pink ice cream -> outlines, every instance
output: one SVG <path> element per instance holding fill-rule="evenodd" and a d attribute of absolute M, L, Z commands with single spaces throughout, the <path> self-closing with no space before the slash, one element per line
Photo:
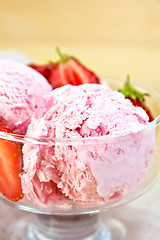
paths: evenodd
<path fill-rule="evenodd" d="M 2 59 L 4 60 L 0 60 L 0 122 L 3 124 L 8 125 L 13 132 L 17 134 L 25 134 L 32 115 L 43 95 L 48 93 L 52 90 L 50 86 L 44 77 L 34 70 L 27 66 L 12 60 L 6 59 Z"/>
<path fill-rule="evenodd" d="M 79 86 L 72 86 L 68 85 L 54 90 L 45 96 L 31 120 L 27 133 L 27 136 L 51 138 L 65 138 L 69 141 L 52 141 L 48 146 L 37 144 L 33 145 L 26 143 L 23 148 L 24 159 L 24 173 L 21 175 L 23 191 L 29 199 L 37 201 L 44 204 L 53 203 L 59 200 L 66 199 L 71 199 L 74 201 L 94 202 L 101 201 L 108 201 L 111 199 L 135 190 L 136 186 L 141 180 L 151 164 L 155 150 L 155 138 L 154 131 L 141 131 L 135 134 L 131 132 L 142 130 L 148 122 L 148 117 L 146 113 L 142 108 L 133 106 L 130 100 L 125 99 L 123 95 L 116 91 L 112 91 L 109 87 L 102 85 L 87 84 Z M 127 135 L 119 137 L 113 137 L 111 136 L 118 131 L 130 131 L 131 133 Z"/>

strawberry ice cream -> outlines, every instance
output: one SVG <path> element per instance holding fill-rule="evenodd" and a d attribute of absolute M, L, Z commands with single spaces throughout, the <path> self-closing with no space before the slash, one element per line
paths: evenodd
<path fill-rule="evenodd" d="M 22 64 L 12 60 L 6 59 L 0 59 L 0 100 L 1 98 L 0 105 L 0 122 L 5 125 L 6 123 L 12 131 L 17 134 L 25 134 L 33 112 L 37 106 L 43 95 L 48 93 L 51 91 L 51 87 L 43 76 L 32 69 Z"/>
<path fill-rule="evenodd" d="M 23 152 L 24 171 L 21 177 L 23 192 L 29 199 L 38 201 L 43 204 L 54 203 L 59 200 L 68 199 L 75 201 L 91 202 L 104 201 L 109 201 L 110 199 L 124 195 L 128 192 L 134 191 L 136 186 L 143 178 L 148 169 L 151 164 L 155 151 L 155 135 L 154 130 L 147 131 L 143 131 L 144 126 L 148 123 L 148 117 L 146 113 L 142 108 L 134 106 L 130 100 L 124 98 L 123 94 L 112 90 L 107 86 L 95 84 L 86 84 L 79 86 L 74 86 L 68 85 L 57 89 L 44 96 L 42 101 L 35 112 L 28 128 L 27 135 L 38 138 L 53 138 L 47 145 L 24 143 Z M 122 136 L 118 135 L 118 132 L 131 132 Z"/>

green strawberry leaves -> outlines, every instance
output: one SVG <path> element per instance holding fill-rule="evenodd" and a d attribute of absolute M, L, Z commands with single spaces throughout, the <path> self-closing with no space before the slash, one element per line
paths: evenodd
<path fill-rule="evenodd" d="M 134 88 L 130 83 L 130 77 L 131 76 L 127 75 L 127 79 L 124 85 L 124 88 L 122 89 L 117 90 L 122 93 L 123 93 L 123 94 L 127 99 L 128 97 L 134 100 L 138 100 L 137 99 L 141 102 L 143 102 L 144 96 L 151 96 L 147 93 L 141 93 Z"/>

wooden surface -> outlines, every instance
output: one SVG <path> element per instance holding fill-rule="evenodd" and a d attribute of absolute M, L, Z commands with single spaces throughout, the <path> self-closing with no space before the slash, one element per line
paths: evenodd
<path fill-rule="evenodd" d="M 75 55 L 85 64 L 98 73 L 124 77 L 129 73 L 134 80 L 145 83 L 160 92 L 160 0 L 58 0 L 47 0 L 43 1 L 23 0 L 0 0 L 0 57 L 7 56 L 8 57 L 16 56 L 17 59 L 23 59 L 23 57 L 19 52 L 40 63 L 57 59 L 54 47 L 59 46 L 62 51 Z M 126 207 L 115 210 L 112 214 L 121 218 L 130 230 L 128 240 L 136 239 L 141 240 L 146 239 L 158 240 L 160 235 L 160 190 L 158 185 L 156 191 L 149 191 L 145 197 L 135 201 L 134 206 L 139 207 L 139 210 L 134 211 L 134 208 Z M 5 240 L 4 235 L 9 224 L 13 222 L 25 213 L 0 204 L 0 240 Z M 134 214 L 138 211 L 142 214 Z"/>

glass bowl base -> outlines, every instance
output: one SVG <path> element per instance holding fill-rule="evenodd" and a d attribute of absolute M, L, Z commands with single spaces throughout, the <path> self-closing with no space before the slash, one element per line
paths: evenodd
<path fill-rule="evenodd" d="M 10 226 L 7 233 L 6 239 L 9 240 L 126 240 L 126 229 L 122 223 L 114 219 L 109 219 L 104 222 L 106 223 L 100 221 L 99 214 L 84 214 L 86 215 L 68 216 L 58 216 L 36 215 L 36 217 L 31 216 L 27 216 L 21 219 Z"/>

